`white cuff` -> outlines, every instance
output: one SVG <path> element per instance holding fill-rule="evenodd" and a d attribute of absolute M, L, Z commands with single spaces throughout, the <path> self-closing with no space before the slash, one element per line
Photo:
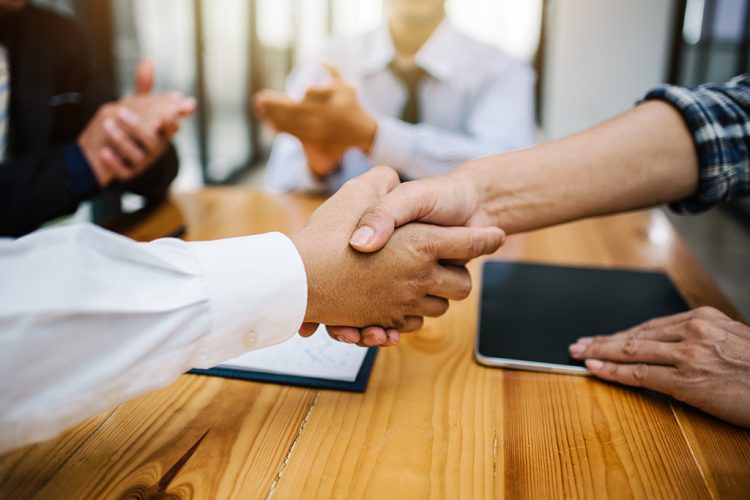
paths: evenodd
<path fill-rule="evenodd" d="M 374 164 L 390 166 L 396 169 L 400 172 L 404 166 L 408 165 L 412 160 L 415 154 L 416 144 L 414 130 L 414 125 L 408 124 L 391 117 L 381 117 L 378 121 L 378 126 L 374 143 L 369 155 L 370 158 Z"/>
<path fill-rule="evenodd" d="M 293 243 L 282 233 L 269 234 L 212 241 L 189 243 L 202 269 L 207 286 L 212 318 L 211 332 L 204 338 L 197 360 L 197 367 L 209 367 L 248 351 L 280 343 L 294 335 L 302 324 L 307 306 L 307 277 L 302 260 Z"/>

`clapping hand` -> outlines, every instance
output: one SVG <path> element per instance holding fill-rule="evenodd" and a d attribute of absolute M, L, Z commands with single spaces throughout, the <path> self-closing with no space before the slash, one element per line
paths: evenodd
<path fill-rule="evenodd" d="M 179 131 L 179 122 L 192 114 L 195 108 L 195 101 L 191 98 L 185 98 L 177 93 L 153 94 L 154 76 L 154 66 L 149 60 L 143 60 L 137 67 L 135 79 L 135 93 L 118 101 L 106 104 L 102 106 L 80 136 L 78 143 L 92 168 L 101 187 L 106 186 L 115 180 L 128 181 L 140 175 L 153 164 L 165 151 L 173 137 Z"/>
<path fill-rule="evenodd" d="M 377 129 L 377 121 L 360 104 L 355 87 L 344 80 L 338 69 L 329 64 L 322 64 L 330 79 L 327 83 L 309 88 L 302 100 L 296 100 L 283 93 L 270 90 L 263 90 L 254 96 L 254 106 L 256 114 L 270 125 L 275 131 L 288 133 L 298 138 L 307 157 L 309 167 L 312 173 L 320 177 L 328 176 L 337 169 L 344 154 L 351 148 L 357 148 L 363 151 L 368 151 L 374 140 Z"/>

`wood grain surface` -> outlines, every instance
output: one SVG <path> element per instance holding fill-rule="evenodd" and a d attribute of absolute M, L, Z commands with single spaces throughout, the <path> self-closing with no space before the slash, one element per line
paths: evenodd
<path fill-rule="evenodd" d="M 322 391 L 190 375 L 183 376 L 171 386 L 136 399 L 91 420 L 46 443 L 31 446 L 0 457 L 0 498 L 539 498 L 747 498 L 750 487 L 750 431 L 732 426 L 662 396 L 579 377 L 484 368 L 472 360 L 479 286 L 466 301 L 454 305 L 445 317 L 428 321 L 420 332 L 406 336 L 398 347 L 380 351 L 366 394 Z M 737 313 L 658 211 L 649 211 L 584 221 L 513 237 L 492 259 L 664 270 L 670 275 L 692 306 L 712 305 L 737 318 Z M 214 188 L 180 196 L 127 233 L 144 241 L 185 223 L 187 239 L 197 240 L 274 231 L 291 233 L 299 229 L 321 200 L 291 196 L 274 196 L 236 188 Z M 470 265 L 475 283 L 479 284 L 479 261 Z"/>

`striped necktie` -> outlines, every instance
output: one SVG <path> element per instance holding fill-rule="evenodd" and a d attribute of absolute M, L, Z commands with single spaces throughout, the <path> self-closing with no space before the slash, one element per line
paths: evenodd
<path fill-rule="evenodd" d="M 7 52 L 4 46 L 0 45 L 0 162 L 4 161 L 7 139 L 9 102 L 10 90 L 10 75 Z"/>

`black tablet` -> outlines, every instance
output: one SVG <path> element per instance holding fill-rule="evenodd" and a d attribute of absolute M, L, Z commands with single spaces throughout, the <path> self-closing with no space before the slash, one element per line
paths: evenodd
<path fill-rule="evenodd" d="M 588 374 L 583 364 L 569 357 L 568 346 L 581 337 L 616 333 L 651 319 L 688 310 L 687 304 L 667 275 L 656 272 L 594 268 L 569 267 L 489 261 L 483 266 L 483 282 L 475 357 L 480 364 L 500 367 L 565 373 Z"/>

